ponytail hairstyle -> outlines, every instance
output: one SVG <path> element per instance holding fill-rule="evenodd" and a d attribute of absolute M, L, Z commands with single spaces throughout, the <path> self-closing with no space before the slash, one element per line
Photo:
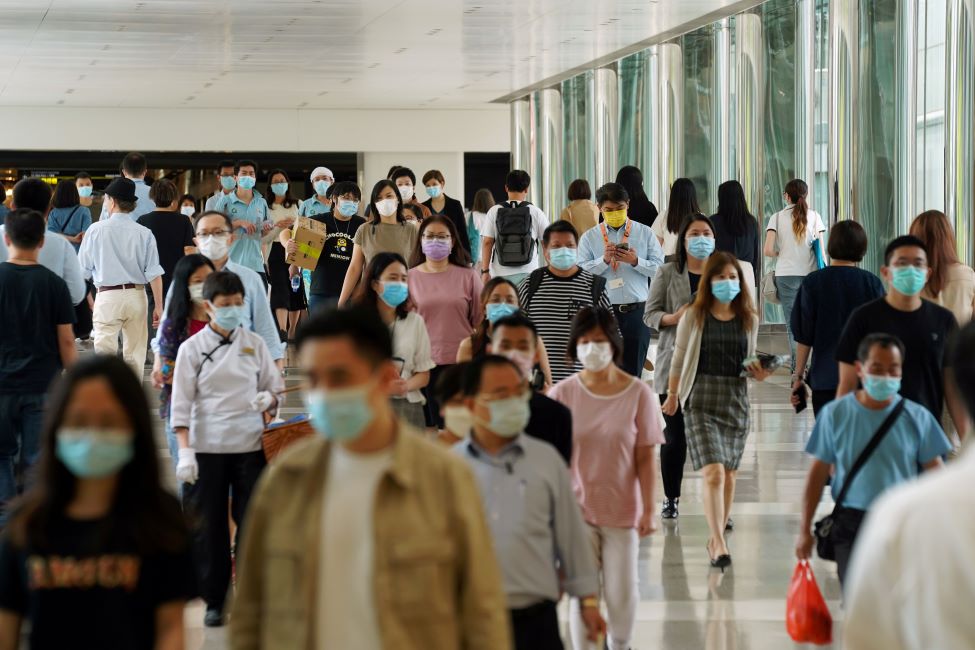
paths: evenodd
<path fill-rule="evenodd" d="M 793 203 L 792 228 L 796 239 L 800 241 L 805 237 L 807 226 L 807 218 L 808 206 L 806 201 L 806 197 L 808 193 L 808 186 L 802 179 L 792 179 L 785 187 L 785 193 Z"/>

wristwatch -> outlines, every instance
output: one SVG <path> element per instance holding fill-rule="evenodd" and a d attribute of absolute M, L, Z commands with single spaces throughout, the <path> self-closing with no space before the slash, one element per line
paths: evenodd
<path fill-rule="evenodd" d="M 490 269 L 481 269 L 481 274 L 488 274 L 490 273 Z"/>
<path fill-rule="evenodd" d="M 581 608 L 599 608 L 599 600 L 595 597 L 589 597 L 581 599 Z"/>

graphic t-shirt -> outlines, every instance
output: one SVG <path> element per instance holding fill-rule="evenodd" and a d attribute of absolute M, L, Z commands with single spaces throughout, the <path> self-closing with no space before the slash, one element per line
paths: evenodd
<path fill-rule="evenodd" d="M 346 221 L 334 218 L 331 213 L 320 213 L 309 217 L 325 224 L 327 232 L 324 249 L 316 268 L 311 274 L 310 294 L 336 298 L 340 296 L 344 279 L 351 260 L 354 247 L 354 237 L 358 229 L 366 221 L 356 214 Z"/>

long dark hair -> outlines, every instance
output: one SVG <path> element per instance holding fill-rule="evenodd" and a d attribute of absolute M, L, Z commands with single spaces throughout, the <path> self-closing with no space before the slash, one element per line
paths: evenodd
<path fill-rule="evenodd" d="M 70 180 L 62 180 L 57 183 L 51 202 L 51 207 L 56 208 L 71 208 L 80 205 L 80 197 L 75 182 Z"/>
<path fill-rule="evenodd" d="M 937 210 L 928 210 L 917 216 L 912 223 L 909 230 L 909 234 L 915 236 L 925 244 L 928 260 L 928 265 L 931 271 L 927 284 L 927 289 L 932 297 L 939 297 L 947 281 L 947 276 L 949 268 L 959 262 L 956 250 L 956 242 L 955 235 L 946 215 L 942 212 Z"/>
<path fill-rule="evenodd" d="M 794 204 L 792 216 L 792 230 L 797 240 L 801 240 L 805 237 L 807 226 L 807 219 L 808 207 L 806 199 L 808 192 L 808 187 L 806 183 L 800 179 L 793 179 L 786 184 L 784 192 Z"/>
<path fill-rule="evenodd" d="M 384 179 L 377 182 L 374 186 L 371 193 L 367 212 L 367 216 L 370 217 L 373 224 L 378 224 L 381 220 L 381 216 L 375 206 L 379 196 L 383 189 L 388 187 L 392 189 L 396 196 L 397 206 L 396 218 L 399 223 L 405 223 L 405 218 L 403 215 L 403 201 L 398 189 L 394 182 L 388 179 Z M 401 168 L 397 167 L 395 171 Z"/>
<path fill-rule="evenodd" d="M 380 252 L 373 256 L 366 269 L 364 280 L 360 285 L 359 295 L 354 302 L 359 305 L 378 310 L 378 304 L 381 299 L 379 295 L 372 286 L 372 282 L 381 282 L 381 275 L 392 263 L 399 263 L 408 269 L 406 262 L 402 256 L 397 253 L 387 252 Z M 411 295 L 395 309 L 397 319 L 404 319 L 414 306 Z"/>
<path fill-rule="evenodd" d="M 676 256 L 677 272 L 683 273 L 687 265 L 687 253 L 685 244 L 687 233 L 691 226 L 697 222 L 705 222 L 714 234 L 715 230 L 712 220 L 702 214 L 691 214 L 683 223 L 680 229 L 676 245 Z"/>
<path fill-rule="evenodd" d="M 297 199 L 292 195 L 290 187 L 290 178 L 285 170 L 278 168 L 270 171 L 267 176 L 267 180 L 266 196 L 269 197 L 268 204 L 269 209 L 274 205 L 276 196 L 271 189 L 272 180 L 275 175 L 280 174 L 284 176 L 285 180 L 288 184 L 288 188 L 286 191 L 282 205 L 286 209 L 290 208 L 298 203 Z"/>
<path fill-rule="evenodd" d="M 441 215 L 434 215 L 423 220 L 420 225 L 415 245 L 411 255 L 411 268 L 426 262 L 426 257 L 422 250 L 422 238 L 425 231 L 430 225 L 439 224 L 445 226 L 450 232 L 452 248 L 448 260 L 450 264 L 466 268 L 470 266 L 471 260 L 469 255 L 460 243 L 458 232 L 451 220 Z"/>
<path fill-rule="evenodd" d="M 185 331 L 193 309 L 193 304 L 189 291 L 189 277 L 204 265 L 216 270 L 211 260 L 200 254 L 191 254 L 185 256 L 178 261 L 174 269 L 169 292 L 170 300 L 167 312 L 167 320 L 173 321 L 174 331 L 181 332 Z"/>
<path fill-rule="evenodd" d="M 730 180 L 719 185 L 717 194 L 718 204 L 716 216 L 720 216 L 730 233 L 736 236 L 746 235 L 757 223 L 756 219 L 749 211 L 743 188 L 737 180 Z"/>
<path fill-rule="evenodd" d="M 119 480 L 110 512 L 101 532 L 103 540 L 124 540 L 135 545 L 140 555 L 183 550 L 188 539 L 185 521 L 177 502 L 161 485 L 157 446 L 155 442 L 147 397 L 140 381 L 125 362 L 114 356 L 97 355 L 79 360 L 65 375 L 56 381 L 48 398 L 41 442 L 41 451 L 36 480 L 16 506 L 8 527 L 15 544 L 43 551 L 52 551 L 52 525 L 62 518 L 75 495 L 77 479 L 56 456 L 56 435 L 62 424 L 68 404 L 77 386 L 83 382 L 96 379 L 105 380 L 132 423 L 134 454 L 132 460 L 119 471 Z"/>
<path fill-rule="evenodd" d="M 696 189 L 693 181 L 687 178 L 678 178 L 673 182 L 667 207 L 666 222 L 667 230 L 675 234 L 679 232 L 685 218 L 693 214 L 699 214 L 700 210 L 696 195 Z"/>
<path fill-rule="evenodd" d="M 473 357 L 478 356 L 478 351 L 486 349 L 486 345 L 488 338 L 488 332 L 491 327 L 491 324 L 486 315 L 487 312 L 486 307 L 491 295 L 498 286 L 502 284 L 507 284 L 514 290 L 516 298 L 518 295 L 517 286 L 505 277 L 501 276 L 497 276 L 489 280 L 483 287 L 480 296 L 480 300 L 482 307 L 482 311 L 485 315 L 482 321 L 477 327 L 472 337 L 472 353 Z"/>
<path fill-rule="evenodd" d="M 744 278 L 740 263 L 731 253 L 721 251 L 713 253 L 709 258 L 700 280 L 696 299 L 693 306 L 698 324 L 703 325 L 706 316 L 710 311 L 715 301 L 712 291 L 711 284 L 712 278 L 722 271 L 728 265 L 734 266 L 738 275 L 740 292 L 731 303 L 731 307 L 736 316 L 748 331 L 757 324 L 758 316 L 753 305 L 748 282 Z"/>
<path fill-rule="evenodd" d="M 643 186 L 644 181 L 641 170 L 634 166 L 629 165 L 621 168 L 618 172 L 615 182 L 623 187 L 632 200 L 639 200 L 649 202 Z"/>

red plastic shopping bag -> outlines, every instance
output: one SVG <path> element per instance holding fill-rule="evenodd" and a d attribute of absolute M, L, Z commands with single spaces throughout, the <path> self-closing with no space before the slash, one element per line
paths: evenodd
<path fill-rule="evenodd" d="M 797 564 L 789 589 L 786 605 L 786 629 L 792 640 L 798 643 L 811 643 L 823 645 L 832 643 L 832 635 L 833 621 L 829 610 L 815 580 L 812 569 L 807 560 L 802 560 Z"/>

